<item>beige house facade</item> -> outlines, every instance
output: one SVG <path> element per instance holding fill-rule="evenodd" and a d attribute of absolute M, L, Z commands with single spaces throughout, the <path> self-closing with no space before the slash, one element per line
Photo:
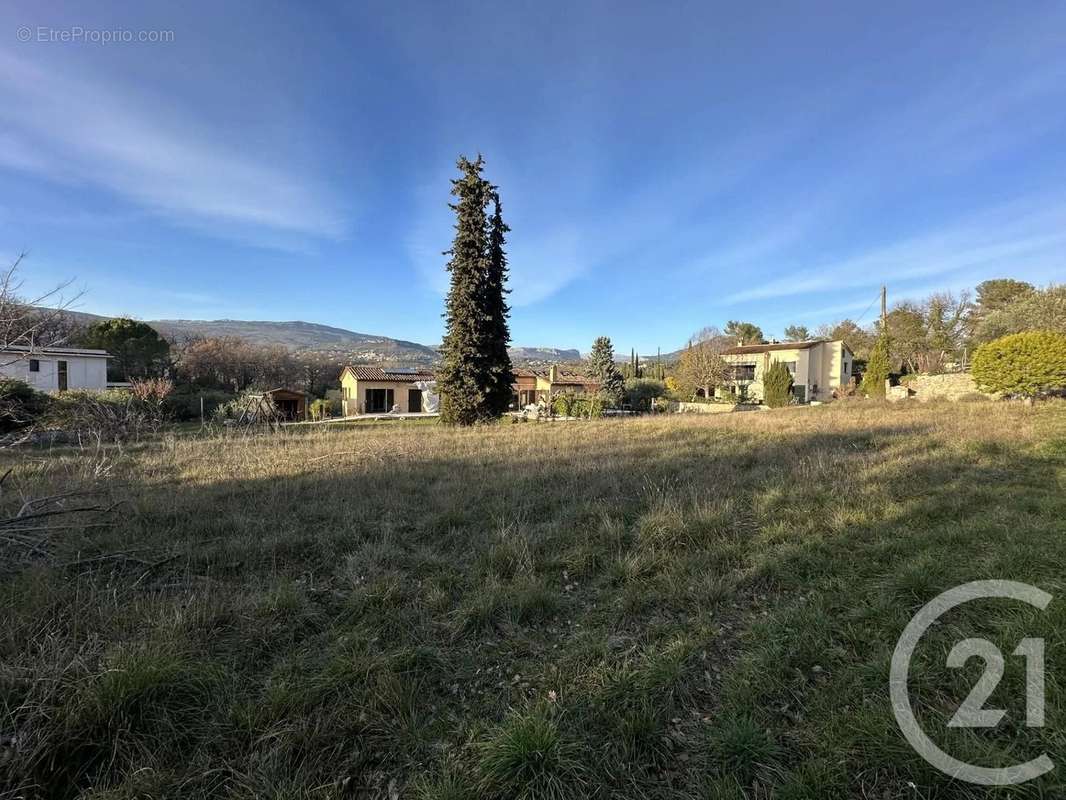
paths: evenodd
<path fill-rule="evenodd" d="M 715 394 L 720 396 L 725 388 L 730 388 L 743 399 L 754 402 L 761 401 L 764 395 L 763 378 L 773 362 L 782 362 L 788 367 L 794 382 L 793 394 L 799 402 L 830 400 L 834 390 L 851 383 L 854 373 L 854 355 L 843 341 L 812 340 L 808 341 L 738 346 L 725 350 L 722 355 L 731 368 L 730 380 L 726 387 L 718 387 Z"/>
<path fill-rule="evenodd" d="M 422 386 L 437 379 L 433 373 L 413 368 L 384 368 L 368 366 L 348 366 L 342 371 L 340 397 L 343 416 L 394 413 L 428 413 Z M 536 403 L 549 402 L 552 397 L 561 393 L 594 394 L 600 390 L 600 382 L 594 378 L 552 366 L 546 370 L 514 369 L 515 381 L 512 387 L 512 408 L 520 409 Z"/>
<path fill-rule="evenodd" d="M 398 413 L 423 413 L 423 390 L 416 383 L 435 381 L 435 374 L 414 369 L 388 369 L 366 366 L 346 366 L 341 375 L 341 400 L 344 417 L 365 414 Z"/>
<path fill-rule="evenodd" d="M 520 409 L 542 402 L 549 402 L 552 397 L 561 393 L 594 394 L 600 390 L 599 379 L 562 369 L 554 365 L 546 370 L 535 370 L 523 368 L 514 369 L 515 382 L 512 387 L 512 407 Z"/>

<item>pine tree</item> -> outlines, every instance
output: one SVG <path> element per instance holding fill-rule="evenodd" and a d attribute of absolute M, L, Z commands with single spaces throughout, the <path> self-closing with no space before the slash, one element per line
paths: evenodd
<path fill-rule="evenodd" d="M 486 208 L 489 186 L 481 176 L 484 160 L 479 156 L 475 162 L 462 157 L 456 163 L 463 176 L 452 181 L 452 194 L 459 199 L 449 206 L 456 212 L 455 234 L 447 267 L 452 277 L 444 313 L 447 329 L 441 348 L 442 362 L 436 379 L 441 399 L 441 419 L 445 422 L 468 426 L 487 417 L 489 384 L 487 367 L 490 360 L 487 345 L 490 335 L 490 320 L 484 309 L 488 269 Z"/>
<path fill-rule="evenodd" d="M 486 365 L 488 384 L 486 401 L 488 414 L 496 418 L 508 410 L 512 400 L 514 376 L 508 350 L 510 338 L 508 321 L 509 309 L 505 299 L 506 294 L 507 260 L 505 248 L 505 235 L 510 229 L 503 220 L 501 203 L 496 187 L 490 187 L 494 213 L 489 221 L 487 271 L 483 300 L 484 307 L 489 323 L 488 359 Z"/>
<path fill-rule="evenodd" d="M 601 336 L 594 341 L 590 355 L 589 364 L 591 372 L 599 379 L 601 386 L 601 393 L 608 404 L 617 405 L 621 403 L 624 397 L 625 389 L 625 381 L 615 365 L 613 347 L 609 337 Z"/>

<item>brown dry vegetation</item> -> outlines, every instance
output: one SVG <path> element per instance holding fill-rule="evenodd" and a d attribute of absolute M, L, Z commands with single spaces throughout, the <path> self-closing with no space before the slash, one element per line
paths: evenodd
<path fill-rule="evenodd" d="M 34 554 L 0 543 L 7 571 L 0 575 L 0 796 L 188 797 L 649 798 L 947 798 L 994 796 L 936 773 L 910 751 L 891 718 L 887 660 L 908 617 L 941 590 L 976 578 L 1014 578 L 1061 594 L 1066 560 L 1066 405 L 977 404 L 889 406 L 858 402 L 763 413 L 513 425 L 467 430 L 401 425 L 288 429 L 279 434 L 170 436 L 136 446 L 6 453 L 5 511 L 29 496 L 106 487 L 115 526 L 58 532 Z M 1058 601 L 1044 615 L 993 605 L 960 610 L 931 637 L 913 677 L 919 715 L 957 755 L 992 764 L 1064 752 L 1062 647 L 1066 618 Z M 945 649 L 959 631 L 995 639 L 1008 653 L 1023 634 L 1048 638 L 1048 726 L 1026 729 L 1016 713 L 1025 673 L 1013 662 L 991 705 L 1007 706 L 1016 722 L 979 734 L 944 731 L 944 710 L 957 706 L 978 673 L 944 668 Z M 1066 787 L 1054 774 L 1003 797 L 1061 797 Z"/>

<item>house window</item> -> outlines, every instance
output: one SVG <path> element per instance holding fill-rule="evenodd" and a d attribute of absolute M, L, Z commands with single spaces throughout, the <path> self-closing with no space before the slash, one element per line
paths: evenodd
<path fill-rule="evenodd" d="M 394 389 L 378 389 L 367 389 L 365 397 L 365 409 L 366 413 L 386 413 L 391 409 L 394 403 Z"/>
<path fill-rule="evenodd" d="M 787 362 L 783 362 L 790 374 L 794 381 L 796 375 L 797 363 L 796 361 L 791 361 Z"/>
<path fill-rule="evenodd" d="M 754 381 L 756 366 L 753 364 L 740 364 L 733 366 L 732 373 L 732 379 L 735 381 Z"/>
<path fill-rule="evenodd" d="M 40 372 L 40 361 L 37 359 L 29 359 L 29 372 Z"/>
<path fill-rule="evenodd" d="M 63 360 L 57 362 L 58 391 L 65 391 L 68 387 L 68 366 L 67 361 Z"/>

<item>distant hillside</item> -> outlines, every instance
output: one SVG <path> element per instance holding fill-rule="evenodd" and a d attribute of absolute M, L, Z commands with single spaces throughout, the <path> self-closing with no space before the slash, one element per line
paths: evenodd
<path fill-rule="evenodd" d="M 576 349 L 568 349 L 533 347 L 511 347 L 508 351 L 513 362 L 520 363 L 550 363 L 573 362 L 581 360 L 581 353 Z"/>
<path fill-rule="evenodd" d="M 377 335 L 362 333 L 320 324 L 301 321 L 253 321 L 225 320 L 144 320 L 170 341 L 177 343 L 195 338 L 232 336 L 262 344 L 281 345 L 294 350 L 329 353 L 361 361 L 419 364 L 431 364 L 439 360 L 438 347 Z M 513 362 L 527 364 L 567 362 L 580 360 L 579 350 L 535 347 L 515 347 L 509 349 Z M 107 317 L 81 312 L 66 312 L 84 326 Z"/>
<path fill-rule="evenodd" d="M 282 322 L 229 320 L 202 321 L 198 320 L 148 320 L 149 324 L 170 340 L 177 341 L 197 337 L 212 337 L 233 336 L 263 344 L 277 344 L 296 350 L 345 354 L 368 360 L 408 361 L 419 363 L 430 363 L 438 359 L 436 350 L 418 343 L 301 321 Z"/>

